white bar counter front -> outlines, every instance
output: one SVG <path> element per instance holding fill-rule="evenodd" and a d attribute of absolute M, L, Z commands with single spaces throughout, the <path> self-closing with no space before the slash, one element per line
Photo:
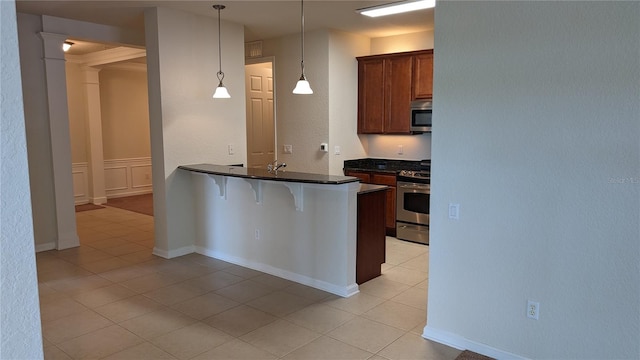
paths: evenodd
<path fill-rule="evenodd" d="M 204 164 L 179 166 L 181 170 L 191 172 L 196 232 L 194 250 L 198 253 L 280 277 L 342 296 L 347 297 L 359 292 L 356 282 L 356 243 L 358 178 L 350 177 L 301 173 L 284 171 L 272 172 L 262 169 Z"/>

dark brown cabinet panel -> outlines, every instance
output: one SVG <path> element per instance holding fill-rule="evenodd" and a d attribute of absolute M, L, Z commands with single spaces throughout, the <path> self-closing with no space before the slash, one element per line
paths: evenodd
<path fill-rule="evenodd" d="M 396 226 L 396 175 L 378 174 L 373 173 L 371 176 L 371 183 L 379 185 L 386 185 L 390 187 L 386 191 L 386 200 L 385 223 L 386 227 L 390 233 L 394 233 Z"/>
<path fill-rule="evenodd" d="M 381 191 L 377 191 L 363 194 L 358 194 L 357 207 L 358 214 L 357 219 L 357 238 L 356 261 L 356 283 L 361 284 L 381 274 L 381 266 L 385 261 L 385 231 L 384 222 L 385 192 Z"/>
<path fill-rule="evenodd" d="M 413 100 L 420 99 L 428 99 L 432 98 L 433 90 L 433 51 L 416 55 L 413 58 L 414 63 L 413 68 L 413 79 L 412 98 Z"/>
<path fill-rule="evenodd" d="M 358 133 L 369 134 L 410 134 L 410 102 L 414 99 L 432 98 L 433 58 L 433 50 L 424 50 L 422 51 L 358 57 Z"/>
<path fill-rule="evenodd" d="M 412 93 L 412 74 L 413 60 L 412 56 L 392 56 L 385 60 L 385 100 L 384 133 L 392 133 L 405 134 L 410 133 L 410 105 Z"/>
<path fill-rule="evenodd" d="M 345 171 L 345 176 L 353 176 L 359 178 L 362 183 L 367 183 L 379 185 L 385 185 L 390 187 L 385 192 L 385 197 L 386 199 L 384 213 L 384 222 L 386 229 L 386 233 L 391 236 L 395 236 L 396 226 L 396 176 L 385 173 L 350 171 L 349 170 Z"/>
<path fill-rule="evenodd" d="M 345 174 L 345 176 L 352 176 L 360 179 L 362 183 L 371 183 L 370 181 L 371 175 L 368 173 L 364 172 L 346 171 Z"/>
<path fill-rule="evenodd" d="M 384 129 L 384 79 L 385 75 L 384 68 L 384 60 L 380 58 L 376 58 L 359 62 L 358 77 L 359 77 L 358 90 L 358 99 L 359 103 L 358 112 L 358 133 L 381 133 Z"/>

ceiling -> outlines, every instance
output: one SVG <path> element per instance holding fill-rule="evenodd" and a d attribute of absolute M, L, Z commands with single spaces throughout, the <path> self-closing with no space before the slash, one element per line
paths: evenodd
<path fill-rule="evenodd" d="M 18 12 L 53 16 L 141 30 L 144 29 L 144 9 L 150 7 L 165 7 L 201 15 L 217 18 L 217 12 L 211 8 L 213 4 L 222 4 L 227 7 L 221 13 L 221 18 L 225 21 L 234 22 L 245 26 L 245 42 L 271 38 L 300 32 L 300 2 L 296 0 L 283 0 L 277 1 L 267 0 L 181 1 L 143 0 L 119 1 L 64 1 L 50 0 L 46 1 L 16 0 L 16 7 Z M 433 29 L 433 21 L 434 9 L 430 9 L 378 18 L 369 18 L 356 13 L 356 9 L 393 2 L 397 0 L 308 0 L 304 2 L 305 12 L 305 31 L 311 31 L 322 28 L 328 28 L 363 35 L 369 37 L 380 37 L 417 32 Z"/>

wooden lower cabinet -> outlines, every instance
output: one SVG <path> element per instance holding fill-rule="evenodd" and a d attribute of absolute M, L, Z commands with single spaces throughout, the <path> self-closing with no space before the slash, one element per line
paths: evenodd
<path fill-rule="evenodd" d="M 344 172 L 346 176 L 353 176 L 359 178 L 362 183 L 367 183 L 379 185 L 385 185 L 390 187 L 385 192 L 386 199 L 385 204 L 385 216 L 384 221 L 386 229 L 386 234 L 390 236 L 396 236 L 396 176 L 386 173 L 381 173 L 358 171 L 350 171 L 348 170 Z"/>
<path fill-rule="evenodd" d="M 375 191 L 362 194 L 358 194 L 357 203 L 357 234 L 356 269 L 356 280 L 357 284 L 361 284 L 369 280 L 381 275 L 381 266 L 385 261 L 385 244 L 384 207 L 386 200 L 385 191 Z"/>

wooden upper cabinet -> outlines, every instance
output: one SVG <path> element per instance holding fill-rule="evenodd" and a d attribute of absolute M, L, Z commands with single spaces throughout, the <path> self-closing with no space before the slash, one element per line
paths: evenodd
<path fill-rule="evenodd" d="M 410 101 L 417 99 L 432 98 L 433 58 L 433 50 L 423 50 L 421 51 L 358 57 L 358 133 L 371 134 L 410 134 Z"/>
<path fill-rule="evenodd" d="M 422 53 L 414 56 L 413 61 L 414 61 L 413 68 L 413 77 L 412 100 L 421 99 L 428 99 L 432 98 L 433 92 L 433 51 Z"/>
<path fill-rule="evenodd" d="M 410 133 L 410 105 L 412 93 L 412 74 L 413 60 L 412 56 L 393 56 L 385 60 L 385 100 L 384 133 L 406 134 Z"/>
<path fill-rule="evenodd" d="M 359 83 L 358 84 L 358 133 L 381 133 L 384 129 L 384 80 L 385 76 L 384 65 L 384 60 L 380 58 L 359 61 L 358 72 Z"/>

